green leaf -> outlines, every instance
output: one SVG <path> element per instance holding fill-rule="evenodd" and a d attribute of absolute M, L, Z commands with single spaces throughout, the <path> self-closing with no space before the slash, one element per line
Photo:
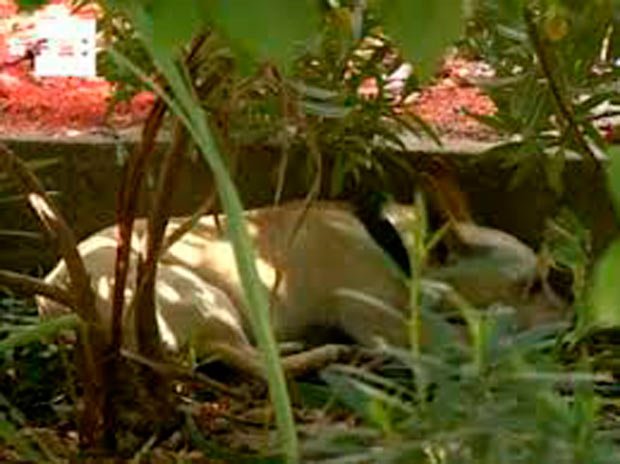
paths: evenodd
<path fill-rule="evenodd" d="M 79 319 L 77 315 L 73 314 L 70 314 L 53 319 L 42 321 L 35 325 L 27 327 L 21 330 L 17 331 L 0 341 L 0 356 L 9 350 L 35 342 L 44 339 L 54 338 L 60 333 L 64 331 L 73 329 L 77 326 Z"/>
<path fill-rule="evenodd" d="M 586 319 L 586 324 L 587 328 L 591 328 L 595 327 L 600 328 L 620 327 L 620 286 L 618 282 L 617 270 L 620 269 L 620 240 L 616 240 L 604 254 L 595 267 L 594 278 L 590 296 L 590 307 Z"/>
<path fill-rule="evenodd" d="M 25 457 L 29 462 L 42 462 L 42 457 L 38 452 L 34 444 L 22 434 L 20 434 L 18 429 L 11 423 L 4 420 L 0 420 L 0 439 L 6 444 L 15 448 L 21 456 Z"/>
<path fill-rule="evenodd" d="M 585 322 L 586 328 L 599 327 L 620 327 L 620 288 L 617 284 L 617 269 L 620 269 L 620 240 L 616 240 L 605 253 L 596 265 L 590 297 L 590 307 Z M 607 177 L 608 187 L 617 212 L 620 211 L 620 149 L 612 146 L 609 151 L 610 158 L 607 170 Z"/>
<path fill-rule="evenodd" d="M 20 12 L 32 12 L 41 7 L 49 3 L 49 0 L 18 0 L 16 3 Z"/>
<path fill-rule="evenodd" d="M 506 26 L 500 23 L 497 27 L 497 31 L 499 35 L 507 39 L 508 39 L 525 44 L 528 40 L 528 37 L 526 33 L 522 31 L 512 27 Z"/>
<path fill-rule="evenodd" d="M 557 216 L 547 222 L 544 234 L 544 239 L 548 247 L 554 262 L 567 267 L 575 273 L 580 269 L 586 269 L 588 265 L 589 255 L 589 251 L 591 247 L 591 238 L 589 230 L 583 225 L 577 215 L 568 209 L 562 209 Z"/>
<path fill-rule="evenodd" d="M 608 152 L 610 160 L 607 170 L 607 183 L 609 191 L 612 197 L 617 214 L 620 213 L 620 146 L 613 146 L 609 148 Z"/>
<path fill-rule="evenodd" d="M 588 97 L 583 101 L 581 103 L 577 103 L 574 108 L 575 116 L 577 117 L 581 116 L 586 115 L 593 109 L 599 105 L 611 99 L 617 95 L 615 91 L 605 91 Z"/>
<path fill-rule="evenodd" d="M 260 1 L 252 0 L 214 0 L 203 5 L 203 13 L 206 19 L 211 22 L 223 32 L 229 39 L 234 50 L 240 58 L 248 57 L 273 60 L 282 66 L 286 66 L 290 60 L 297 44 L 301 41 L 308 38 L 313 32 L 318 30 L 318 24 L 319 12 L 316 0 L 264 0 Z"/>
<path fill-rule="evenodd" d="M 302 102 L 303 109 L 306 114 L 318 116 L 326 118 L 343 118 L 350 114 L 352 110 L 351 108 L 342 105 L 320 102 L 316 102 L 307 100 Z"/>
<path fill-rule="evenodd" d="M 298 442 L 284 374 L 280 362 L 279 354 L 269 320 L 269 295 L 259 279 L 254 251 L 243 217 L 243 208 L 239 195 L 231 178 L 226 164 L 220 154 L 203 109 L 193 92 L 187 79 L 187 71 L 179 67 L 170 49 L 155 46 L 152 39 L 150 17 L 146 11 L 137 4 L 128 11 L 155 63 L 170 87 L 170 93 L 166 93 L 160 87 L 153 85 L 154 89 L 185 126 L 199 148 L 204 160 L 212 170 L 222 205 L 229 218 L 229 236 L 232 243 L 240 278 L 245 291 L 246 303 L 254 309 L 250 314 L 250 322 L 263 358 L 283 450 L 287 463 L 299 463 Z M 140 77 L 146 77 L 142 70 L 112 49 L 114 58 L 127 66 Z"/>
<path fill-rule="evenodd" d="M 585 135 L 600 149 L 604 151 L 608 144 L 606 142 L 598 128 L 596 128 L 592 122 L 588 120 L 581 121 L 581 126 L 583 130 L 584 135 Z"/>
<path fill-rule="evenodd" d="M 401 46 L 408 58 L 420 64 L 423 75 L 428 75 L 432 68 L 435 60 L 439 57 L 446 47 L 459 38 L 462 28 L 461 0 L 395 0 L 389 1 L 383 0 L 381 7 L 381 15 L 387 34 L 391 37 Z"/>
<path fill-rule="evenodd" d="M 155 46 L 162 47 L 168 49 L 178 47 L 183 45 L 189 41 L 197 30 L 201 23 L 201 18 L 198 4 L 199 0 L 157 0 L 151 2 L 146 9 L 152 18 L 153 26 L 153 38 Z"/>
<path fill-rule="evenodd" d="M 555 194 L 561 195 L 563 191 L 563 176 L 566 158 L 565 152 L 564 148 L 560 147 L 553 153 L 548 153 L 546 162 L 544 164 L 544 171 L 549 185 Z"/>

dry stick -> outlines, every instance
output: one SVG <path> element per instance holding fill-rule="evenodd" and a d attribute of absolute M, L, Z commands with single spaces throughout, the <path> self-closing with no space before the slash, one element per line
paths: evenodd
<path fill-rule="evenodd" d="M 90 322 L 97 322 L 97 315 L 94 304 L 94 297 L 90 285 L 90 280 L 83 262 L 77 250 L 77 243 L 73 233 L 66 223 L 55 206 L 49 198 L 40 182 L 21 159 L 16 156 L 8 147 L 0 143 L 0 170 L 7 171 L 17 179 L 28 200 L 30 205 L 46 230 L 57 240 L 60 254 L 65 261 L 70 278 L 71 286 L 76 296 L 77 314 L 84 320 Z"/>
<path fill-rule="evenodd" d="M 72 294 L 60 287 L 53 285 L 47 283 L 43 280 L 26 275 L 6 270 L 0 270 L 0 286 L 6 286 L 20 294 L 24 294 L 29 296 L 40 295 L 44 296 L 69 308 L 77 312 L 78 307 L 76 304 Z"/>
<path fill-rule="evenodd" d="M 560 114 L 572 133 L 575 140 L 578 144 L 583 152 L 591 159 L 597 171 L 601 170 L 601 165 L 595 154 L 586 141 L 574 117 L 572 106 L 566 101 L 558 84 L 555 79 L 547 53 L 547 48 L 543 43 L 538 31 L 532 12 L 528 7 L 524 7 L 523 13 L 528 33 L 540 62 L 541 68 L 548 82 L 551 92 L 558 107 Z"/>
<path fill-rule="evenodd" d="M 126 349 L 121 349 L 121 355 L 127 359 L 145 366 L 165 377 L 174 378 L 180 381 L 191 381 L 200 382 L 210 389 L 217 392 L 231 397 L 240 400 L 246 401 L 248 399 L 244 395 L 240 394 L 221 382 L 214 380 L 202 374 L 176 364 L 161 361 L 157 361 Z"/>

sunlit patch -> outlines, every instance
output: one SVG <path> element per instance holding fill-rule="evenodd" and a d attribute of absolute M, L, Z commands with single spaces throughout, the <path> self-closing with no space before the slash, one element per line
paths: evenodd
<path fill-rule="evenodd" d="M 80 244 L 79 249 L 81 256 L 87 256 L 96 251 L 100 250 L 104 248 L 116 248 L 116 241 L 112 238 L 107 236 L 99 235 L 95 235 Z"/>
<path fill-rule="evenodd" d="M 215 225 L 214 216 L 210 215 L 206 216 L 202 216 L 198 221 L 199 226 L 207 227 L 211 228 L 216 226 Z"/>
<path fill-rule="evenodd" d="M 45 278 L 45 282 L 50 283 L 54 283 L 63 282 L 64 284 L 68 283 L 68 278 L 67 273 L 66 264 L 63 259 Z"/>
<path fill-rule="evenodd" d="M 238 318 L 238 311 L 224 291 L 216 287 L 205 281 L 191 270 L 178 266 L 171 266 L 166 269 L 172 272 L 185 281 L 184 285 L 191 286 L 195 293 L 192 299 L 194 303 L 195 309 L 199 311 L 204 319 L 215 318 L 232 327 L 239 329 L 240 325 Z"/>
<path fill-rule="evenodd" d="M 186 236 L 183 240 L 176 243 L 170 248 L 169 253 L 171 255 L 182 263 L 186 263 L 191 266 L 197 266 L 201 264 L 202 260 L 202 254 L 197 250 L 195 246 L 189 246 L 185 240 Z"/>
<path fill-rule="evenodd" d="M 165 319 L 162 316 L 159 311 L 156 311 L 156 318 L 160 335 L 162 342 L 166 344 L 171 350 L 176 351 L 179 349 L 178 344 L 178 340 L 176 336 L 169 326 Z"/>
<path fill-rule="evenodd" d="M 238 313 L 233 304 L 225 293 L 216 287 L 206 284 L 202 290 L 198 294 L 195 300 L 198 308 L 205 318 L 215 318 L 229 326 L 240 330 L 240 323 L 238 319 Z"/>
<path fill-rule="evenodd" d="M 268 263 L 262 259 L 258 258 L 256 261 L 256 266 L 259 277 L 262 282 L 269 288 L 273 287 L 276 282 L 276 272 L 275 268 Z"/>
<path fill-rule="evenodd" d="M 56 215 L 49 205 L 42 197 L 42 196 L 37 193 L 28 193 L 28 199 L 33 208 L 48 217 L 56 219 Z"/>
<path fill-rule="evenodd" d="M 193 286 L 200 286 L 203 282 L 201 278 L 197 276 L 194 272 L 181 266 L 174 265 L 172 266 L 166 266 L 164 270 L 169 271 L 175 274 L 183 280 L 190 282 Z"/>
<path fill-rule="evenodd" d="M 346 237 L 348 236 L 353 237 L 365 238 L 368 234 L 365 228 L 361 225 L 357 219 L 352 216 L 343 214 L 343 212 L 337 211 L 329 211 L 324 214 L 321 221 L 326 224 L 330 228 Z M 329 240 L 329 236 L 324 237 Z"/>
<path fill-rule="evenodd" d="M 146 236 L 143 234 L 139 234 L 133 233 L 131 239 L 131 250 L 134 252 L 144 254 L 146 253 Z"/>
<path fill-rule="evenodd" d="M 175 288 L 161 279 L 157 283 L 157 294 L 165 299 L 171 303 L 178 303 L 182 298 Z"/>
<path fill-rule="evenodd" d="M 181 242 L 186 245 L 192 246 L 196 248 L 199 247 L 204 246 L 205 240 L 201 235 L 194 232 L 188 232 L 182 237 Z"/>
<path fill-rule="evenodd" d="M 103 276 L 98 279 L 97 284 L 97 294 L 104 300 L 109 300 L 110 296 L 110 284 L 107 277 Z"/>
<path fill-rule="evenodd" d="M 256 224 L 249 222 L 247 224 L 248 235 L 249 233 L 250 238 L 255 239 L 258 237 L 260 231 L 259 227 Z"/>

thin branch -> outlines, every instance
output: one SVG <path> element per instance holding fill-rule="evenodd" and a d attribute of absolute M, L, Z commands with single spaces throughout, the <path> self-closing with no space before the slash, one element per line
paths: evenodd
<path fill-rule="evenodd" d="M 43 280 L 26 275 L 6 270 L 0 270 L 0 286 L 6 286 L 17 293 L 29 296 L 40 295 L 55 301 L 77 312 L 76 304 L 72 295 L 67 291 L 60 287 L 53 285 L 47 283 Z"/>
<path fill-rule="evenodd" d="M 183 125 L 178 120 L 175 125 L 173 143 L 169 150 L 165 153 L 161 170 L 148 224 L 147 248 L 145 264 L 139 267 L 138 287 L 133 303 L 135 310 L 134 328 L 137 335 L 138 345 L 140 353 L 158 358 L 159 346 L 157 335 L 157 323 L 155 317 L 155 304 L 154 297 L 157 265 L 170 212 L 172 198 L 177 181 L 183 157 L 189 146 L 189 137 Z"/>
<path fill-rule="evenodd" d="M 200 218 L 209 212 L 212 208 L 216 199 L 216 193 L 213 188 L 201 205 L 197 209 L 191 217 L 187 219 L 168 236 L 166 238 L 161 250 L 161 254 L 165 252 L 181 238 L 187 233 L 193 229 Z"/>
<path fill-rule="evenodd" d="M 117 215 L 118 237 L 112 310 L 112 339 L 115 352 L 120 348 L 122 336 L 122 317 L 125 300 L 124 295 L 129 266 L 129 260 L 134 219 L 136 212 L 139 194 L 146 169 L 154 151 L 157 135 L 162 125 L 164 116 L 168 108 L 167 100 L 160 96 L 156 101 L 144 125 L 138 150 L 134 152 L 126 164 L 117 198 Z M 201 46 L 204 40 L 198 37 L 194 42 L 188 55 L 189 58 L 193 57 Z"/>
<path fill-rule="evenodd" d="M 157 134 L 162 124 L 164 115 L 166 111 L 166 105 L 162 99 L 157 99 L 144 125 L 140 145 L 127 162 L 124 169 L 123 176 L 117 197 L 117 212 L 118 242 L 116 255 L 115 276 L 112 309 L 112 342 L 115 352 L 120 348 L 122 337 L 122 317 L 125 300 L 125 290 L 129 266 L 129 260 L 134 219 L 140 190 L 148 161 L 153 153 Z"/>
<path fill-rule="evenodd" d="M 57 241 L 60 253 L 66 264 L 70 279 L 70 285 L 75 295 L 76 311 L 81 318 L 89 322 L 97 322 L 98 315 L 95 309 L 94 295 L 90 286 L 90 280 L 82 259 L 77 249 L 77 243 L 73 233 L 54 204 L 50 199 L 39 181 L 22 160 L 18 157 L 5 145 L 0 143 L 0 170 L 8 172 L 19 182 L 21 189 L 26 196 L 30 205 L 45 228 Z"/>
<path fill-rule="evenodd" d="M 47 194 L 39 181 L 22 160 L 17 157 L 6 145 L 0 143 L 0 171 L 5 171 L 14 176 L 26 196 L 30 205 L 45 228 L 57 240 L 60 253 L 65 262 L 70 281 L 70 291 L 75 302 L 74 309 L 78 315 L 88 325 L 80 327 L 79 334 L 78 365 L 84 391 L 84 403 L 89 406 L 83 409 L 79 415 L 80 429 L 80 440 L 83 446 L 90 447 L 99 441 L 101 422 L 105 415 L 106 407 L 103 395 L 106 378 L 105 372 L 100 368 L 105 348 L 105 338 L 100 330 L 99 315 L 96 310 L 94 294 L 90 285 L 90 279 L 77 248 L 77 243 L 73 233 Z"/>
<path fill-rule="evenodd" d="M 179 365 L 160 361 L 149 358 L 132 351 L 121 349 L 121 355 L 127 359 L 150 368 L 161 375 L 168 377 L 172 377 L 180 381 L 190 381 L 199 382 L 203 384 L 208 388 L 216 392 L 241 400 L 248 400 L 244 396 L 236 392 L 226 385 L 215 380 L 211 379 L 204 375 L 183 367 Z"/>

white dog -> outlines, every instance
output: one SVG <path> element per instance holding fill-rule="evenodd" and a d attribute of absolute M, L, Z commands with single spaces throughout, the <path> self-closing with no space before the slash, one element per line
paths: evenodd
<path fill-rule="evenodd" d="M 407 329 L 409 288 L 406 276 L 370 234 L 365 226 L 350 209 L 336 203 L 318 202 L 306 210 L 296 201 L 283 206 L 258 209 L 246 213 L 247 225 L 257 253 L 257 267 L 261 281 L 273 295 L 271 312 L 273 328 L 279 341 L 314 339 L 335 329 L 361 345 L 373 346 L 379 337 L 390 344 L 405 345 L 408 340 Z M 212 216 L 204 216 L 196 226 L 162 254 L 157 271 L 156 290 L 157 319 L 162 341 L 174 351 L 191 346 L 198 355 L 217 354 L 238 365 L 257 355 L 252 343 L 247 314 L 254 309 L 246 304 L 230 241 L 226 237 L 226 219 L 220 216 L 221 230 Z M 456 224 L 455 229 L 462 245 L 456 259 L 449 259 L 445 266 L 429 271 L 431 275 L 446 281 L 477 305 L 487 305 L 497 300 L 520 298 L 537 275 L 536 256 L 531 249 L 513 237 L 500 231 L 467 224 Z M 79 247 L 97 297 L 97 309 L 104 324 L 110 324 L 116 242 L 113 227 L 109 227 L 84 240 Z M 144 249 L 147 222 L 139 219 L 134 225 L 131 262 L 126 293 L 128 299 L 133 294 L 136 277 L 136 258 Z M 394 205 L 385 210 L 398 232 L 406 233 L 415 217 L 412 207 Z M 38 297 L 40 315 L 51 316 L 66 313 L 68 309 L 44 297 Z M 60 262 L 45 279 L 48 283 L 67 285 L 68 277 L 65 262 Z M 131 314 L 126 310 L 123 323 L 125 344 L 131 347 L 135 342 Z M 186 218 L 170 219 L 168 233 L 179 227 Z M 538 316 L 529 314 L 522 318 L 524 325 L 535 323 Z"/>

